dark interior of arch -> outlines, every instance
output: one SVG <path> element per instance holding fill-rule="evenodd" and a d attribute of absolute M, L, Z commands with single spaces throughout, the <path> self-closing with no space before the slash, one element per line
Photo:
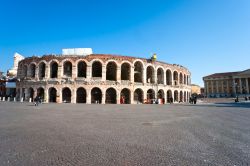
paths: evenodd
<path fill-rule="evenodd" d="M 121 93 L 120 97 L 124 97 L 125 101 L 124 100 L 124 104 L 130 104 L 130 91 L 127 89 L 123 89 L 121 92 Z"/>
<path fill-rule="evenodd" d="M 153 72 L 154 69 L 150 66 L 148 67 L 147 68 L 147 78 L 146 76 L 147 80 L 147 83 L 155 83 L 154 79 L 153 78 L 154 70 Z"/>
<path fill-rule="evenodd" d="M 91 91 L 91 103 L 102 103 L 102 93 L 100 89 L 98 88 L 93 88 Z"/>
<path fill-rule="evenodd" d="M 45 76 L 45 71 L 46 67 L 45 63 L 41 63 L 39 66 L 39 78 L 44 78 Z"/>
<path fill-rule="evenodd" d="M 106 67 L 106 80 L 111 80 L 116 81 L 117 66 L 116 65 L 114 62 L 109 62 Z"/>
<path fill-rule="evenodd" d="M 37 91 L 37 96 L 42 97 L 40 98 L 44 100 L 44 89 L 42 88 L 38 88 Z"/>
<path fill-rule="evenodd" d="M 178 74 L 175 70 L 174 75 L 174 82 L 176 86 L 178 82 Z"/>
<path fill-rule="evenodd" d="M 178 98 L 178 91 L 175 91 L 174 94 L 174 101 L 177 101 L 177 103 L 179 99 Z"/>
<path fill-rule="evenodd" d="M 112 88 L 108 88 L 110 89 L 107 89 L 106 94 L 106 99 L 105 103 L 108 104 L 116 104 L 117 102 L 116 103 L 117 99 L 116 101 L 117 94 L 116 96 L 116 90 Z"/>
<path fill-rule="evenodd" d="M 76 102 L 79 103 L 86 103 L 86 90 L 83 88 L 78 88 L 77 93 L 77 97 Z"/>
<path fill-rule="evenodd" d="M 136 89 L 134 92 L 134 100 L 139 102 L 142 103 L 143 103 L 143 91 L 140 89 Z"/>
<path fill-rule="evenodd" d="M 167 102 L 170 103 L 171 102 L 172 94 L 171 90 L 168 90 L 167 93 Z"/>
<path fill-rule="evenodd" d="M 27 66 L 25 65 L 23 69 L 23 73 L 24 77 L 27 77 Z"/>
<path fill-rule="evenodd" d="M 155 94 L 154 90 L 150 89 L 147 91 L 147 99 L 155 99 Z"/>
<path fill-rule="evenodd" d="M 34 95 L 34 91 L 33 88 L 30 88 L 29 91 L 29 96 L 33 102 Z"/>
<path fill-rule="evenodd" d="M 164 98 L 164 92 L 161 90 L 159 90 L 158 93 L 158 98 L 160 99 Z"/>
<path fill-rule="evenodd" d="M 50 88 L 49 91 L 49 102 L 54 102 L 55 104 L 57 95 L 57 90 L 54 88 Z"/>
<path fill-rule="evenodd" d="M 31 64 L 30 69 L 30 77 L 34 78 L 35 77 L 35 73 L 36 67 L 34 64 Z"/>
<path fill-rule="evenodd" d="M 64 88 L 62 94 L 63 99 L 62 97 L 63 101 L 63 102 L 67 103 L 71 103 L 71 90 L 68 88 Z"/>
<path fill-rule="evenodd" d="M 123 63 L 121 67 L 121 80 L 130 80 L 130 65 L 127 63 Z"/>
<path fill-rule="evenodd" d="M 183 82 L 183 76 L 181 72 L 180 74 L 180 78 L 179 81 L 181 85 Z"/>
<path fill-rule="evenodd" d="M 71 77 L 72 75 L 72 63 L 68 61 L 64 63 L 64 76 Z"/>
<path fill-rule="evenodd" d="M 134 82 L 141 82 L 142 83 L 143 79 L 142 81 L 143 67 L 141 63 L 142 62 L 136 62 L 134 66 Z"/>
<path fill-rule="evenodd" d="M 180 95 L 180 101 L 183 102 L 183 92 L 181 90 Z"/>
<path fill-rule="evenodd" d="M 166 81 L 167 85 L 171 85 L 172 83 L 172 75 L 170 70 L 167 70 L 166 75 Z"/>
<path fill-rule="evenodd" d="M 85 62 L 79 62 L 78 65 L 78 77 L 85 77 L 86 79 L 86 76 L 87 66 Z"/>
<path fill-rule="evenodd" d="M 92 66 L 92 77 L 102 77 L 102 64 L 99 62 L 97 61 L 93 63 Z"/>
<path fill-rule="evenodd" d="M 55 62 L 54 61 L 51 65 L 51 78 L 57 78 L 58 76 L 58 64 Z"/>
<path fill-rule="evenodd" d="M 163 70 L 159 68 L 157 71 L 157 83 L 160 84 L 164 84 L 164 74 Z"/>

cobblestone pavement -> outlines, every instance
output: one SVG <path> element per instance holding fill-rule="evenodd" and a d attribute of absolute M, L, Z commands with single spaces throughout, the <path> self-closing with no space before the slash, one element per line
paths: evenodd
<path fill-rule="evenodd" d="M 32 165 L 77 166 L 95 165 L 100 166 L 104 165 L 111 166 L 128 166 L 132 165 L 151 166 L 155 165 L 198 166 L 228 165 L 229 166 L 240 165 L 245 166 L 250 165 L 250 109 L 249 105 L 216 105 L 212 104 L 192 105 L 183 105 L 179 104 L 173 105 L 95 105 L 73 104 L 43 104 L 36 107 L 28 103 L 18 103 L 0 102 L 0 165 L 18 165 L 28 166 Z"/>

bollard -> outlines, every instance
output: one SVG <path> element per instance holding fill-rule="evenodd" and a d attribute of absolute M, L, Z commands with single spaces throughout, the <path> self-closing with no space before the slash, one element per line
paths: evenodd
<path fill-rule="evenodd" d="M 5 97 L 4 96 L 2 101 L 5 101 Z"/>
<path fill-rule="evenodd" d="M 33 99 L 29 98 L 29 102 L 32 102 L 32 100 Z"/>
<path fill-rule="evenodd" d="M 0 97 L 0 101 L 2 101 L 2 97 Z"/>
<path fill-rule="evenodd" d="M 23 102 L 23 96 L 20 101 L 21 102 Z"/>
<path fill-rule="evenodd" d="M 14 97 L 14 102 L 16 102 L 16 97 Z"/>
<path fill-rule="evenodd" d="M 8 102 L 10 102 L 10 97 L 7 98 Z"/>

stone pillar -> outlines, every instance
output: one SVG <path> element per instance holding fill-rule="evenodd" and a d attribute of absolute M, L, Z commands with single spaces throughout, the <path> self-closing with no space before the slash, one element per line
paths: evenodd
<path fill-rule="evenodd" d="M 134 67 L 132 66 L 131 65 L 130 72 L 131 70 L 130 75 L 130 80 L 133 84 L 134 82 Z"/>
<path fill-rule="evenodd" d="M 28 101 L 29 101 L 28 89 L 26 87 L 24 92 L 25 94 L 25 99 L 23 100 Z"/>
<path fill-rule="evenodd" d="M 246 78 L 246 93 L 249 94 L 250 93 L 249 90 L 248 78 Z"/>
<path fill-rule="evenodd" d="M 74 87 L 72 90 L 71 103 L 76 103 L 76 89 Z"/>
<path fill-rule="evenodd" d="M 76 66 L 72 64 L 72 78 L 74 81 L 76 77 L 77 79 L 77 67 Z"/>
<path fill-rule="evenodd" d="M 158 82 L 157 71 L 158 70 L 154 69 L 153 78 L 152 77 L 153 80 L 151 81 L 157 84 Z"/>
<path fill-rule="evenodd" d="M 134 91 L 131 90 L 130 93 L 130 104 L 134 104 Z"/>
<path fill-rule="evenodd" d="M 39 66 L 36 66 L 35 69 L 35 80 L 38 80 L 39 76 Z"/>
<path fill-rule="evenodd" d="M 236 88 L 237 88 L 236 84 L 235 80 L 236 81 L 234 77 L 233 79 L 232 88 L 233 86 L 232 90 L 233 88 L 233 94 L 236 95 L 238 94 L 236 94 L 237 90 Z"/>
<path fill-rule="evenodd" d="M 116 103 L 119 104 L 120 104 L 120 95 L 119 91 L 115 92 L 117 93 L 116 96 Z"/>
<path fill-rule="evenodd" d="M 118 82 L 121 82 L 121 66 L 117 66 L 116 79 Z"/>
<path fill-rule="evenodd" d="M 216 84 L 216 94 L 219 94 L 219 81 L 217 79 Z"/>
<path fill-rule="evenodd" d="M 214 94 L 214 81 L 213 80 L 209 81 L 211 82 L 211 91 L 212 89 L 211 93 Z"/>
<path fill-rule="evenodd" d="M 23 88 L 20 87 L 20 89 L 19 100 L 20 102 L 23 96 Z"/>
<path fill-rule="evenodd" d="M 142 77 L 142 82 L 145 83 L 148 81 L 146 80 L 147 76 L 146 69 L 143 68 L 143 70 L 142 74 L 143 72 Z"/>
<path fill-rule="evenodd" d="M 163 84 L 166 85 L 167 85 L 166 76 L 166 74 L 163 70 Z"/>
<path fill-rule="evenodd" d="M 106 96 L 106 91 L 103 91 L 102 94 L 102 102 L 99 104 L 105 104 Z M 106 79 L 106 75 L 105 73 L 105 77 Z"/>
<path fill-rule="evenodd" d="M 86 104 L 91 104 L 91 89 L 86 89 Z"/>
<path fill-rule="evenodd" d="M 44 90 L 44 102 L 47 103 L 49 102 L 49 90 L 50 89 L 46 88 Z"/>
<path fill-rule="evenodd" d="M 222 89 L 221 90 L 222 94 L 225 94 L 224 87 L 224 82 L 225 81 L 221 80 L 221 87 Z"/>
<path fill-rule="evenodd" d="M 106 81 L 106 65 L 104 65 L 106 64 L 102 65 L 102 81 Z M 105 101 L 104 100 L 104 102 L 105 102 Z"/>
<path fill-rule="evenodd" d="M 48 63 L 45 67 L 45 77 L 46 79 L 50 78 L 50 65 Z"/>
<path fill-rule="evenodd" d="M 239 93 L 242 94 L 242 82 L 240 77 L 239 80 L 239 86 L 240 88 Z"/>
<path fill-rule="evenodd" d="M 87 65 L 86 78 L 88 80 L 90 80 L 92 76 L 92 66 L 91 65 Z M 89 104 L 90 104 L 90 103 L 89 102 Z"/>
<path fill-rule="evenodd" d="M 229 80 L 226 80 L 226 94 L 229 95 Z"/>

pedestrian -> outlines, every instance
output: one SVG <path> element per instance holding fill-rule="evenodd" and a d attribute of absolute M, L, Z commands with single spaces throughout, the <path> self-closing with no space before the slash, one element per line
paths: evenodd
<path fill-rule="evenodd" d="M 40 100 L 39 97 L 40 96 L 36 96 L 34 100 L 36 102 L 34 103 L 36 107 L 37 105 L 38 107 L 38 105 L 40 101 L 38 100 Z"/>

